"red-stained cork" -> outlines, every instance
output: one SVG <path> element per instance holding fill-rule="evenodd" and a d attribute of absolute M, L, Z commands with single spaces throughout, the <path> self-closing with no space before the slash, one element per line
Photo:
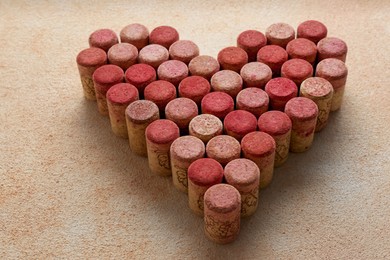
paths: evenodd
<path fill-rule="evenodd" d="M 170 26 L 159 26 L 152 30 L 149 37 L 149 42 L 152 44 L 158 44 L 163 46 L 168 49 L 175 42 L 179 40 L 179 34 L 176 29 Z"/>
<path fill-rule="evenodd" d="M 137 48 L 135 46 L 128 43 L 120 43 L 113 45 L 108 51 L 108 57 L 109 63 L 116 65 L 120 67 L 124 70 L 128 70 L 126 69 L 137 62 L 138 52 Z"/>
<path fill-rule="evenodd" d="M 95 70 L 93 77 L 94 84 L 97 101 L 98 108 L 99 112 L 103 115 L 108 115 L 108 111 L 106 97 L 107 92 L 112 86 L 117 84 L 123 82 L 124 78 L 124 73 L 122 69 L 116 65 L 108 64 L 109 65 L 104 65 Z"/>
<path fill-rule="evenodd" d="M 246 217 L 254 214 L 256 210 L 258 205 L 259 191 L 259 187 L 260 171 L 257 165 L 252 161 L 248 159 L 243 158 L 233 160 L 226 165 L 224 169 L 224 176 L 226 183 L 227 183 L 233 186 L 240 192 L 241 198 L 241 217 Z"/>
<path fill-rule="evenodd" d="M 257 61 L 261 62 L 267 65 L 271 68 L 274 77 L 280 75 L 280 70 L 284 62 L 288 60 L 288 55 L 286 51 L 286 50 L 279 46 L 275 45 L 268 45 L 263 47 L 262 47 L 257 54 Z"/>
<path fill-rule="evenodd" d="M 156 44 L 151 44 L 146 46 L 139 51 L 138 59 L 139 63 L 144 63 L 150 65 L 154 68 L 157 69 L 159 65 L 168 60 L 169 59 L 169 55 L 168 50 L 164 47 L 160 45 Z"/>
<path fill-rule="evenodd" d="M 204 203 L 205 207 L 204 212 L 204 221 L 205 225 L 204 229 L 206 237 L 215 243 L 224 244 L 231 243 L 238 237 L 240 228 L 241 196 L 237 189 L 228 184 L 217 184 L 217 185 L 210 187 L 206 192 L 204 196 Z"/>
<path fill-rule="evenodd" d="M 232 46 L 231 47 L 227 47 L 221 50 L 218 54 L 217 60 L 220 63 L 221 69 L 226 70 L 232 70 L 238 73 L 239 73 L 242 67 L 247 63 L 248 63 L 248 54 L 242 49 L 238 47 Z"/>
<path fill-rule="evenodd" d="M 220 70 L 220 66 L 218 61 L 214 58 L 210 56 L 205 55 L 201 55 L 192 59 L 188 65 L 189 69 L 191 75 L 195 75 L 203 77 L 208 80 L 210 80 L 213 75 L 218 71 Z"/>
<path fill-rule="evenodd" d="M 303 38 L 298 38 L 291 41 L 287 44 L 286 50 L 289 56 L 289 59 L 292 59 L 297 58 L 305 60 L 311 64 L 313 65 L 315 63 L 317 54 L 317 47 L 315 43 L 307 39 Z"/>
<path fill-rule="evenodd" d="M 241 48 L 248 53 L 248 60 L 249 62 L 256 61 L 256 57 L 258 50 L 267 44 L 267 40 L 264 34 L 256 30 L 246 30 L 239 34 L 237 38 L 237 47 Z"/>
<path fill-rule="evenodd" d="M 265 90 L 269 97 L 270 105 L 271 109 L 283 111 L 286 103 L 288 101 L 292 98 L 297 96 L 298 92 L 298 89 L 295 83 L 291 80 L 287 78 L 281 77 L 277 78 L 274 78 L 270 80 L 267 84 L 265 88 Z"/>
<path fill-rule="evenodd" d="M 250 62 L 242 67 L 240 74 L 242 78 L 243 82 L 243 87 L 246 88 L 254 87 L 264 89 L 265 85 L 272 77 L 272 71 L 269 66 L 263 63 L 259 62 Z"/>
<path fill-rule="evenodd" d="M 118 43 L 118 38 L 115 32 L 109 29 L 101 29 L 94 31 L 89 37 L 89 43 L 90 47 L 95 47 L 103 49 L 106 52 L 114 45 Z"/>
<path fill-rule="evenodd" d="M 182 134 L 188 134 L 188 127 L 190 122 L 194 117 L 198 115 L 198 108 L 195 102 L 190 99 L 186 98 L 175 98 L 168 103 L 165 108 L 165 117 L 170 120 L 176 123 L 180 129 Z"/>
<path fill-rule="evenodd" d="M 195 117 L 190 121 L 189 128 L 189 134 L 193 136 L 195 136 L 202 140 L 205 144 L 212 138 L 217 135 L 221 135 L 223 130 L 223 125 L 221 120 L 217 117 L 213 115 L 209 114 L 202 114 Z"/>
<path fill-rule="evenodd" d="M 299 87 L 304 80 L 308 78 L 313 76 L 313 68 L 311 64 L 305 60 L 301 59 L 295 59 L 295 58 L 287 61 L 282 65 L 281 72 L 281 76 L 290 79 Z"/>
<path fill-rule="evenodd" d="M 136 23 L 134 23 L 128 25 L 121 30 L 120 34 L 120 38 L 122 43 L 129 43 L 135 46 L 138 50 L 139 51 L 149 43 L 149 32 L 147 28 L 144 25 Z"/>
<path fill-rule="evenodd" d="M 326 37 L 328 38 L 324 38 L 318 42 L 317 46 L 318 52 L 318 61 L 329 58 L 335 58 L 340 60 L 344 62 L 346 61 L 346 57 L 348 50 L 346 43 L 342 40 L 338 38 L 334 37 Z"/>
<path fill-rule="evenodd" d="M 144 90 L 147 85 L 156 80 L 157 76 L 155 69 L 151 66 L 147 64 L 134 64 L 126 70 L 125 75 L 125 81 L 135 86 L 138 90 L 141 98 L 144 97 Z"/>
<path fill-rule="evenodd" d="M 297 38 L 305 38 L 311 41 L 316 44 L 322 39 L 326 37 L 327 35 L 327 30 L 326 26 L 322 23 L 318 21 L 314 20 L 310 20 L 303 22 L 298 26 L 297 31 Z"/>
<path fill-rule="evenodd" d="M 146 130 L 146 135 L 147 139 L 154 143 L 159 144 L 166 144 L 172 142 L 177 138 L 179 137 L 179 130 L 176 124 L 173 122 L 169 120 L 165 119 L 160 119 L 151 123 Z"/>
<path fill-rule="evenodd" d="M 78 67 L 79 72 L 85 98 L 89 100 L 96 100 L 95 90 L 92 78 L 94 71 L 99 67 L 107 63 L 107 57 L 106 52 L 99 48 L 92 47 L 83 50 L 78 54 L 76 60 Z"/>
<path fill-rule="evenodd" d="M 248 88 L 241 90 L 238 94 L 236 98 L 236 108 L 241 110 L 245 110 L 252 113 L 257 119 L 261 114 L 262 114 L 268 110 L 269 100 L 268 94 L 263 90 L 258 88 Z"/>
<path fill-rule="evenodd" d="M 224 166 L 233 159 L 240 158 L 241 150 L 240 143 L 235 138 L 228 135 L 221 135 L 213 137 L 207 144 L 206 147 L 206 151 L 207 157 L 212 158 L 219 162 Z"/>
<path fill-rule="evenodd" d="M 128 105 L 133 102 L 139 99 L 138 91 L 136 87 L 128 83 L 120 83 L 113 86 L 108 90 L 106 95 L 111 127 L 114 134 L 120 137 L 124 138 L 128 138 L 127 125 L 126 127 L 125 111 Z"/>
<path fill-rule="evenodd" d="M 158 67 L 157 72 L 158 78 L 161 80 L 165 80 L 172 83 L 173 85 L 178 86 L 181 81 L 182 80 L 188 76 L 188 69 L 187 65 L 183 62 L 178 60 L 169 60 L 164 62 Z"/>
<path fill-rule="evenodd" d="M 234 99 L 237 95 L 242 89 L 243 83 L 243 81 L 241 77 L 237 72 L 230 70 L 223 70 L 216 72 L 212 77 L 210 83 L 211 81 L 211 87 L 213 91 L 217 91 L 224 92 L 230 95 Z"/>
<path fill-rule="evenodd" d="M 294 121 L 294 120 L 301 121 L 311 120 L 317 117 L 318 112 L 318 108 L 316 104 L 311 100 L 307 98 L 303 97 L 296 97 L 289 101 L 289 103 L 285 110 L 286 114 Z"/>
<path fill-rule="evenodd" d="M 267 43 L 269 45 L 277 45 L 283 48 L 285 48 L 289 42 L 295 38 L 295 31 L 293 27 L 285 23 L 276 23 L 269 26 L 266 31 Z"/>
<path fill-rule="evenodd" d="M 251 132 L 256 131 L 257 127 L 257 120 L 255 116 L 251 113 L 247 111 L 243 110 L 236 110 L 231 112 L 225 117 L 224 122 L 224 127 L 225 133 L 235 138 L 239 141 L 247 134 Z"/>
<path fill-rule="evenodd" d="M 158 80 L 151 83 L 145 88 L 144 92 L 144 96 L 146 100 L 150 100 L 157 104 L 159 108 L 161 114 L 164 114 L 164 111 L 167 104 L 172 100 L 176 98 L 176 90 L 175 86 L 171 83 L 167 81 L 162 80 Z"/>
<path fill-rule="evenodd" d="M 200 76 L 189 76 L 181 81 L 178 88 L 178 92 L 180 97 L 185 97 L 191 99 L 198 105 L 199 109 L 201 105 L 201 101 L 204 96 L 210 92 L 211 88 L 209 81 L 204 78 Z"/>
<path fill-rule="evenodd" d="M 205 95 L 201 102 L 201 109 L 203 114 L 211 114 L 216 116 L 220 119 L 223 120 L 226 115 L 230 112 L 234 110 L 234 102 L 233 98 L 229 95 L 223 92 L 212 92 L 206 95 Z"/>
<path fill-rule="evenodd" d="M 188 65 L 191 60 L 196 57 L 199 56 L 199 49 L 197 45 L 193 42 L 188 40 L 180 40 L 170 45 L 169 50 L 170 59 L 174 60 L 178 60 L 183 62 Z"/>

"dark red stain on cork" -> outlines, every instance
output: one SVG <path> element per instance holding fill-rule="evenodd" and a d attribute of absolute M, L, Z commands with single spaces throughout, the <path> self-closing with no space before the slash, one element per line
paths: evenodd
<path fill-rule="evenodd" d="M 145 131 L 147 139 L 153 143 L 160 144 L 167 144 L 172 142 L 180 136 L 179 129 L 177 125 L 173 122 L 169 120 L 165 119 L 159 119 L 155 121 L 154 121 L 147 127 Z"/>
<path fill-rule="evenodd" d="M 258 122 L 258 126 L 259 130 L 267 133 L 273 136 L 282 135 L 286 133 L 291 130 L 292 124 L 292 123 L 288 115 L 283 112 L 274 110 L 266 112 L 259 117 Z"/>
<path fill-rule="evenodd" d="M 221 164 L 215 160 L 211 158 L 202 158 L 195 161 L 189 166 L 188 171 L 188 178 L 195 184 L 199 186 L 211 186 L 222 182 L 224 170 Z"/>
<path fill-rule="evenodd" d="M 179 34 L 176 29 L 170 26 L 159 26 L 152 30 L 149 36 L 149 42 L 153 44 L 158 44 L 163 46 L 168 49 L 175 42 L 179 40 Z"/>
<path fill-rule="evenodd" d="M 268 65 L 271 69 L 273 73 L 273 75 L 278 75 L 280 74 L 280 70 L 284 62 L 288 60 L 288 55 L 285 49 L 279 46 L 275 45 L 267 45 L 263 47 L 262 47 L 257 54 L 257 61 L 262 62 Z"/>
<path fill-rule="evenodd" d="M 123 104 L 127 104 L 139 99 L 139 96 L 138 91 L 136 87 L 128 83 L 120 83 L 111 87 L 108 91 L 106 95 L 108 101 L 112 103 L 120 105 Z"/>
<path fill-rule="evenodd" d="M 240 137 L 239 139 L 243 139 L 241 138 L 248 133 L 255 131 L 256 131 L 257 127 L 257 120 L 255 116 L 251 113 L 247 111 L 243 110 L 236 110 L 231 112 L 225 117 L 224 122 L 224 126 L 226 131 L 232 132 Z"/>
<path fill-rule="evenodd" d="M 181 81 L 182 80 L 188 76 L 188 69 L 187 65 L 183 62 L 178 60 L 169 60 L 164 62 L 159 66 L 157 70 L 158 78 L 170 82 L 176 86 L 178 86 Z"/>
<path fill-rule="evenodd" d="M 312 76 L 313 76 L 313 68 L 311 64 L 305 60 L 301 59 L 290 59 L 283 64 L 281 69 L 281 73 L 282 77 L 285 77 L 291 79 L 298 86 L 306 79 Z"/>
<path fill-rule="evenodd" d="M 119 42 L 117 36 L 114 31 L 113 31 L 109 29 L 99 29 L 91 34 L 89 38 L 89 44 L 91 47 L 95 47 L 100 48 L 107 52 L 110 48 L 111 47 Z"/>
<path fill-rule="evenodd" d="M 201 107 L 202 113 L 216 115 L 219 119 L 223 120 L 226 115 L 230 112 L 234 110 L 234 102 L 233 98 L 229 95 L 223 92 L 217 92 L 219 91 L 215 92 L 212 92 L 204 96 L 204 97 L 201 102 Z"/>
<path fill-rule="evenodd" d="M 268 134 L 264 132 L 256 131 L 257 132 L 252 132 L 245 135 L 241 142 L 241 147 L 243 151 L 248 154 L 255 156 L 263 157 L 267 156 L 271 154 L 275 151 L 276 148 L 276 144 L 273 138 Z"/>
<path fill-rule="evenodd" d="M 317 47 L 315 43 L 307 39 L 303 38 L 298 38 L 289 42 L 286 47 L 286 50 L 288 54 L 290 59 L 294 58 L 298 58 L 303 59 L 307 61 L 312 64 L 315 62 L 317 53 Z"/>
<path fill-rule="evenodd" d="M 264 34 L 256 30 L 246 30 L 239 34 L 238 38 L 237 39 L 237 46 L 241 48 L 248 53 L 248 60 L 249 62 L 254 61 L 256 60 L 256 56 L 259 49 L 266 45 L 267 41 L 267 40 Z"/>
<path fill-rule="evenodd" d="M 103 65 L 107 63 L 107 56 L 106 52 L 99 48 L 94 47 L 90 47 L 81 51 L 77 56 L 76 61 L 79 65 L 86 67 L 91 67 L 96 66 Z"/>
<path fill-rule="evenodd" d="M 296 85 L 291 79 L 280 77 L 276 78 L 274 78 L 269 81 L 265 86 L 265 90 L 269 97 L 272 109 L 279 110 L 284 110 L 284 107 L 287 101 L 294 97 L 296 97 L 298 93 L 298 89 Z"/>
<path fill-rule="evenodd" d="M 314 20 L 309 20 L 300 24 L 297 29 L 297 38 L 305 38 L 317 44 L 319 41 L 327 36 L 327 30 L 326 26 L 322 23 L 318 21 Z"/>
<path fill-rule="evenodd" d="M 200 76 L 189 76 L 181 81 L 178 88 L 179 96 L 184 97 L 191 99 L 199 106 L 201 105 L 201 101 L 204 96 L 210 92 L 211 87 L 209 81 L 204 78 Z"/>
<path fill-rule="evenodd" d="M 160 110 L 160 111 L 164 111 L 166 105 L 172 100 L 176 98 L 176 90 L 175 86 L 171 83 L 167 81 L 162 80 L 158 80 L 151 83 L 145 88 L 144 92 L 144 96 L 146 100 L 150 100 L 156 103 Z"/>
<path fill-rule="evenodd" d="M 96 89 L 101 91 L 104 95 L 108 90 L 108 88 L 116 84 L 123 82 L 124 77 L 124 73 L 122 69 L 119 67 L 115 65 L 109 64 L 102 66 L 95 70 L 94 74 L 93 75 L 93 80 L 96 84 L 95 85 Z"/>
<path fill-rule="evenodd" d="M 126 82 L 127 82 L 134 85 L 142 95 L 141 96 L 143 95 L 144 90 L 147 85 L 156 80 L 157 76 L 155 69 L 151 66 L 147 64 L 134 64 L 127 69 L 125 75 Z"/>
<path fill-rule="evenodd" d="M 285 109 L 285 112 L 292 120 L 303 121 L 311 120 L 317 117 L 318 113 L 318 108 L 315 102 L 308 98 L 304 97 L 296 97 L 287 102 Z"/>
<path fill-rule="evenodd" d="M 231 47 L 227 47 L 221 50 L 218 54 L 217 59 L 220 64 L 221 68 L 225 70 L 232 70 L 238 73 L 239 73 L 242 67 L 247 63 L 248 63 L 248 54 L 242 49 L 238 47 L 232 46 Z"/>

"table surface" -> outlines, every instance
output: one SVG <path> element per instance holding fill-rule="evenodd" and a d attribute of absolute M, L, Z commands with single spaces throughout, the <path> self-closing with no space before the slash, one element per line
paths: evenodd
<path fill-rule="evenodd" d="M 142 258 L 285 259 L 367 259 L 390 258 L 390 169 L 389 165 L 390 69 L 390 1 L 214 1 L 210 4 L 206 1 L 101 1 L 6 1 L 0 1 L 0 186 L 0 258 Z M 221 48 L 235 44 L 236 37 L 242 30 L 255 29 L 263 32 L 272 23 L 285 22 L 295 26 L 308 19 L 317 19 L 326 24 L 330 35 L 344 39 L 349 47 L 347 62 L 349 73 L 344 102 L 340 111 L 332 114 L 327 128 L 315 136 L 313 147 L 304 154 L 291 154 L 286 164 L 275 170 L 273 182 L 267 189 L 261 191 L 259 208 L 255 215 L 243 220 L 239 237 L 234 243 L 222 246 L 208 241 L 203 232 L 203 220 L 191 213 L 187 205 L 187 196 L 175 189 L 170 178 L 155 176 L 148 170 L 147 159 L 132 154 L 126 140 L 115 137 L 111 132 L 108 118 L 99 115 L 95 103 L 84 99 L 75 59 L 78 52 L 87 47 L 89 34 L 96 29 L 111 28 L 118 33 L 125 25 L 136 22 L 144 24 L 150 29 L 160 25 L 170 25 L 178 29 L 181 39 L 190 39 L 197 43 L 202 54 L 216 56 Z"/>

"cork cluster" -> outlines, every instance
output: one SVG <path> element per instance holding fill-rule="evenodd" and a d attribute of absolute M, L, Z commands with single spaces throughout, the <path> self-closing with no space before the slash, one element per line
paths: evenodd
<path fill-rule="evenodd" d="M 170 26 L 159 26 L 149 32 L 148 28 L 138 23 L 130 24 L 123 28 L 118 35 L 110 29 L 99 29 L 88 36 L 89 48 L 82 50 L 76 59 L 84 95 L 87 100 L 96 100 L 99 114 L 109 117 L 113 134 L 128 140 L 131 151 L 138 155 L 148 157 L 149 168 L 153 174 L 171 177 L 176 188 L 188 195 L 189 209 L 204 219 L 205 236 L 216 243 L 226 244 L 234 241 L 238 236 L 240 228 L 240 219 L 255 214 L 259 201 L 259 191 L 272 183 L 274 168 L 282 166 L 288 158 L 289 152 L 305 152 L 311 147 L 316 132 L 323 130 L 326 126 L 331 112 L 341 108 L 348 71 L 346 65 L 347 45 L 340 38 L 328 37 L 326 25 L 318 21 L 310 20 L 302 23 L 295 29 L 287 23 L 276 23 L 269 26 L 264 34 L 257 30 L 245 30 L 238 35 L 236 45 L 223 48 L 216 58 L 208 55 L 201 55 L 198 47 L 193 41 L 180 39 L 178 31 Z"/>

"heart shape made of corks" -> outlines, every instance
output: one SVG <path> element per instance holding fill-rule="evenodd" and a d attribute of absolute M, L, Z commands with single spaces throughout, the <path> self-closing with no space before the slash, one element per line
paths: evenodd
<path fill-rule="evenodd" d="M 101 29 L 92 33 L 89 38 L 90 47 L 81 51 L 76 58 L 85 98 L 89 100 L 96 100 L 99 113 L 109 117 L 113 133 L 121 138 L 128 138 L 131 151 L 142 156 L 147 156 L 151 172 L 163 176 L 172 176 L 174 186 L 179 190 L 188 194 L 190 210 L 204 218 L 206 237 L 217 243 L 230 243 L 238 236 L 240 228 L 240 218 L 254 214 L 258 204 L 259 190 L 269 185 L 272 180 L 274 167 L 280 167 L 288 158 L 289 152 L 305 152 L 312 144 L 315 133 L 322 130 L 327 124 L 330 113 L 339 109 L 342 102 L 348 71 L 345 64 L 347 45 L 340 38 L 328 37 L 326 26 L 319 21 L 309 20 L 299 24 L 296 33 L 293 27 L 285 23 L 271 24 L 264 34 L 256 30 L 248 30 L 238 34 L 236 46 L 230 46 L 221 50 L 216 58 L 201 54 L 195 42 L 180 39 L 178 31 L 170 26 L 160 26 L 150 31 L 143 25 L 135 23 L 128 25 L 121 30 L 119 38 L 111 29 Z"/>

